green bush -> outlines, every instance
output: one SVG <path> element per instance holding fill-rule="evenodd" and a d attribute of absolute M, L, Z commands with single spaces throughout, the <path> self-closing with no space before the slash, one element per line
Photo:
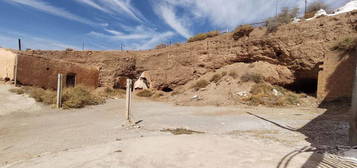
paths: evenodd
<path fill-rule="evenodd" d="M 196 90 L 200 90 L 199 89 L 207 87 L 209 84 L 209 82 L 203 79 L 202 79 L 198 81 L 193 85 L 190 87 Z"/>
<path fill-rule="evenodd" d="M 242 25 L 236 28 L 233 34 L 233 39 L 236 40 L 237 40 L 245 36 L 247 36 L 248 37 L 250 33 L 254 30 L 254 27 L 252 25 L 246 24 L 247 25 Z"/>
<path fill-rule="evenodd" d="M 299 10 L 299 8 L 295 8 L 291 9 L 287 8 L 283 8 L 280 14 L 275 17 L 269 18 L 265 21 L 266 23 L 267 28 L 268 32 L 272 32 L 277 31 L 278 27 L 284 24 L 286 24 L 290 23 L 293 19 L 293 18 L 297 17 Z"/>
<path fill-rule="evenodd" d="M 354 50 L 357 46 L 357 40 L 356 38 L 348 37 L 340 41 L 336 44 L 335 45 L 332 49 L 334 50 L 347 51 Z"/>
<path fill-rule="evenodd" d="M 142 97 L 150 97 L 154 95 L 154 92 L 150 90 L 142 90 L 137 93 L 136 94 L 137 96 Z"/>
<path fill-rule="evenodd" d="M 252 81 L 256 83 L 260 83 L 264 81 L 264 77 L 262 75 L 255 73 L 247 73 L 245 74 L 240 78 L 242 82 L 247 82 Z"/>

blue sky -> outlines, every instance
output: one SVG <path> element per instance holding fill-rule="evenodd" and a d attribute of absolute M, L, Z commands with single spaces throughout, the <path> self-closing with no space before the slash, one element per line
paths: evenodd
<path fill-rule="evenodd" d="M 69 48 L 82 49 L 83 40 L 85 45 L 85 49 L 98 50 L 113 50 L 120 49 L 122 44 L 126 49 L 132 49 L 139 50 L 152 48 L 161 43 L 178 42 L 182 42 L 191 36 L 198 33 L 214 30 L 223 30 L 232 29 L 241 24 L 259 22 L 267 18 L 275 15 L 276 0 L 0 0 L 0 46 L 8 48 L 17 48 L 17 38 L 22 38 L 24 48 L 41 49 L 62 49 Z M 303 10 L 304 0 L 279 0 L 279 8 L 286 7 L 299 7 Z M 338 8 L 351 0 L 320 0 L 327 3 L 333 8 Z M 315 0 L 308 0 L 311 2 Z"/>

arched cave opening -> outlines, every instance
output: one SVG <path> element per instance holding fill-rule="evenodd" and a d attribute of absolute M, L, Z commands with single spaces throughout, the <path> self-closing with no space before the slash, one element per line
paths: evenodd
<path fill-rule="evenodd" d="M 167 87 L 162 88 L 162 91 L 165 92 L 172 92 L 173 90 L 174 89 Z"/>
<path fill-rule="evenodd" d="M 303 79 L 298 79 L 293 83 L 285 86 L 285 88 L 286 88 L 297 93 L 303 93 L 307 94 L 311 96 L 315 96 L 316 98 L 317 88 L 318 80 L 313 78 L 305 78 Z"/>

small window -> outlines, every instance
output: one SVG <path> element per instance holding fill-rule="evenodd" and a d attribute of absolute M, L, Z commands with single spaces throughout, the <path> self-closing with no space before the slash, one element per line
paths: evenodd
<path fill-rule="evenodd" d="M 74 73 L 68 73 L 66 77 L 66 87 L 75 87 L 76 83 L 76 74 Z"/>

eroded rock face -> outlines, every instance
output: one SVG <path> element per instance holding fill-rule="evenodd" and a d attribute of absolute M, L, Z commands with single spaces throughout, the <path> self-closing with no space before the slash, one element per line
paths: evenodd
<path fill-rule="evenodd" d="M 259 61 L 281 66 L 275 78 L 266 79 L 272 83 L 279 81 L 275 84 L 284 85 L 289 84 L 293 80 L 305 79 L 309 78 L 313 79 L 317 79 L 319 69 L 318 65 L 327 54 L 333 54 L 331 48 L 344 37 L 349 37 L 357 35 L 356 29 L 357 12 L 354 12 L 333 16 L 317 18 L 310 21 L 305 21 L 298 23 L 293 23 L 279 27 L 278 32 L 267 34 L 266 28 L 256 28 L 251 32 L 249 37 L 240 38 L 239 40 L 233 40 L 232 33 L 228 33 L 209 39 L 190 43 L 171 46 L 166 48 L 142 51 L 31 51 L 27 51 L 27 54 L 62 59 L 73 62 L 100 67 L 100 85 L 112 87 L 116 79 L 120 77 L 138 78 L 142 72 L 147 71 L 151 77 L 151 88 L 161 89 L 166 87 L 173 88 L 182 85 L 207 73 L 238 62 L 253 63 Z M 262 64 L 262 70 L 267 69 Z M 289 75 L 293 74 L 293 78 Z"/>

